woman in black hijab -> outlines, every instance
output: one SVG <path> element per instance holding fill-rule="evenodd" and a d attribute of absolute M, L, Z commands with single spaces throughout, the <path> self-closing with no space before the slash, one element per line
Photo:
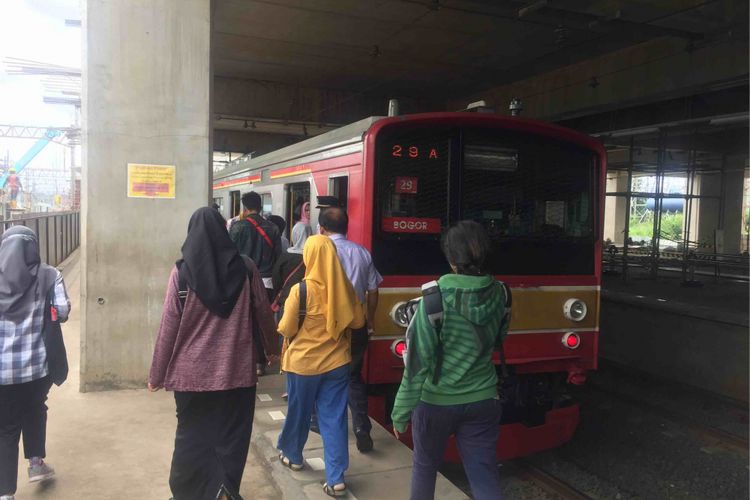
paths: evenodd
<path fill-rule="evenodd" d="M 32 230 L 23 226 L 14 226 L 3 233 L 0 239 L 0 497 L 13 498 L 17 485 L 18 447 L 20 437 L 23 436 L 25 457 L 29 460 L 29 481 L 36 482 L 51 478 L 55 472 L 45 461 L 47 408 L 45 402 L 52 383 L 62 384 L 67 374 L 67 363 L 61 337 L 56 337 L 61 351 L 49 344 L 53 322 L 59 334 L 59 323 L 66 321 L 71 308 L 61 273 L 56 269 L 41 262 L 37 237 Z"/>
<path fill-rule="evenodd" d="M 174 391 L 178 421 L 169 483 L 175 500 L 240 499 L 239 491 L 251 437 L 257 379 L 255 370 L 256 348 L 253 332 L 257 325 L 261 347 L 270 358 L 278 354 L 275 325 L 260 274 L 252 261 L 239 255 L 227 232 L 221 215 L 213 208 L 205 207 L 196 211 L 190 219 L 187 237 L 182 247 L 182 259 L 178 260 L 170 276 L 148 384 L 152 392 L 163 388 Z"/>
<path fill-rule="evenodd" d="M 223 219 L 219 213 L 208 208 L 201 208 L 194 213 L 189 221 L 187 237 L 182 247 L 183 258 L 177 261 L 176 265 L 187 284 L 198 296 L 205 306 L 214 313 L 224 318 L 229 316 L 245 283 L 247 271 L 243 261 L 225 229 Z"/>

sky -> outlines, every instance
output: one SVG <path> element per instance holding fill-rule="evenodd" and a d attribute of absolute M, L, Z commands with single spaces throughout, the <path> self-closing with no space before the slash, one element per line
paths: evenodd
<path fill-rule="evenodd" d="M 3 61 L 9 56 L 77 68 L 81 68 L 81 27 L 65 27 L 65 19 L 80 19 L 80 0 L 0 0 L 0 124 L 69 127 L 75 122 L 75 112 L 73 106 L 46 104 L 42 101 L 44 93 L 41 81 L 43 77 L 29 76 L 11 76 L 6 73 Z M 7 154 L 13 162 L 21 157 L 33 144 L 33 140 L 0 138 L 0 155 L 4 158 Z M 44 168 L 58 168 L 63 164 L 64 147 L 51 144 L 36 158 L 31 166 L 40 165 Z"/>

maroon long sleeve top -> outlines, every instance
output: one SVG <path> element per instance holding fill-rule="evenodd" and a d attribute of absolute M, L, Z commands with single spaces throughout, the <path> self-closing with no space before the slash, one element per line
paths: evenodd
<path fill-rule="evenodd" d="M 259 329 L 265 352 L 270 355 L 278 355 L 279 344 L 272 312 L 269 305 L 266 292 L 257 269 L 253 273 L 253 279 L 246 282 L 231 314 L 227 319 L 217 316 L 207 309 L 195 293 L 189 289 L 183 310 L 178 294 L 178 272 L 174 267 L 169 279 L 160 327 L 155 346 L 149 378 L 150 385 L 174 391 L 216 391 L 255 386 L 258 381 L 255 368 L 256 358 L 253 336 L 253 317 Z"/>

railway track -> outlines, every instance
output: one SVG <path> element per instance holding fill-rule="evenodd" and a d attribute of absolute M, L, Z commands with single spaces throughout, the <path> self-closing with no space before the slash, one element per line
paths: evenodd
<path fill-rule="evenodd" d="M 692 433 L 707 440 L 715 442 L 727 448 L 743 453 L 747 455 L 750 446 L 750 442 L 747 437 L 739 436 L 694 420 L 681 413 L 670 410 L 638 398 L 606 389 L 596 384 L 590 383 L 588 387 L 602 393 L 637 407 L 645 409 L 650 412 L 661 417 L 684 426 Z"/>
<path fill-rule="evenodd" d="M 532 482 L 547 493 L 564 500 L 594 500 L 593 498 L 558 477 L 550 474 L 534 465 L 529 461 L 525 459 L 516 459 L 506 464 L 507 468 L 509 464 L 512 473 L 522 480 Z"/>

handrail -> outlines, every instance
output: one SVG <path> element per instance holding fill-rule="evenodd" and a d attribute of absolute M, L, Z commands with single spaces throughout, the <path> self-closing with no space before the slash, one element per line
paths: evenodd
<path fill-rule="evenodd" d="M 0 228 L 3 232 L 14 225 L 24 225 L 36 232 L 39 243 L 40 256 L 43 262 L 56 267 L 78 248 L 80 244 L 80 211 L 66 211 L 64 212 L 50 212 L 39 214 L 25 215 L 17 218 L 0 220 Z"/>
<path fill-rule="evenodd" d="M 81 213 L 78 211 L 72 210 L 70 211 L 42 212 L 38 213 L 25 215 L 14 218 L 6 219 L 0 219 L 0 224 L 5 224 L 9 223 L 12 225 L 17 225 L 18 222 L 22 222 L 28 220 L 46 218 L 46 217 Z"/>

